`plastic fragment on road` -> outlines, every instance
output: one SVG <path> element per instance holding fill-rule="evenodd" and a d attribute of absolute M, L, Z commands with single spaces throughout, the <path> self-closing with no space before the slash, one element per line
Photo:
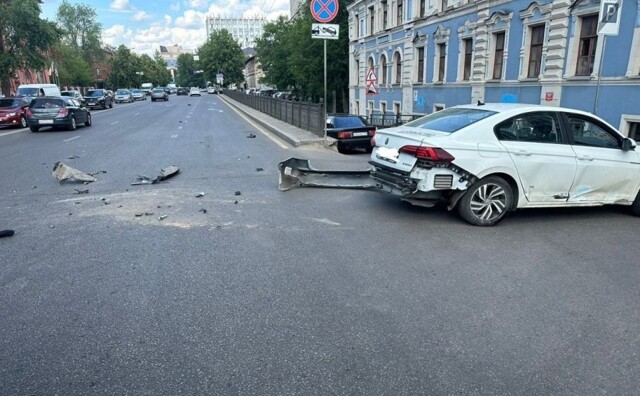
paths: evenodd
<path fill-rule="evenodd" d="M 161 169 L 160 174 L 156 178 L 152 179 L 150 177 L 142 175 L 137 175 L 136 182 L 131 183 L 131 185 L 138 185 L 155 184 L 173 177 L 179 173 L 180 169 L 174 165 Z"/>
<path fill-rule="evenodd" d="M 76 192 L 74 193 L 79 195 L 82 194 L 87 194 L 89 193 L 89 189 L 80 190 L 76 189 L 75 190 Z"/>
<path fill-rule="evenodd" d="M 258 172 L 260 172 L 264 171 L 264 169 L 260 167 L 258 168 L 256 168 L 257 173 Z"/>
<path fill-rule="evenodd" d="M 252 133 L 251 133 L 246 137 L 249 138 L 256 138 L 256 135 Z"/>
<path fill-rule="evenodd" d="M 53 168 L 52 175 L 61 183 L 68 181 L 72 182 L 87 183 L 96 181 L 97 179 L 91 175 L 69 166 L 61 162 L 56 162 Z"/>
<path fill-rule="evenodd" d="M 203 208 L 202 208 L 198 210 L 200 211 L 199 212 L 203 213 L 204 214 L 208 213 L 207 212 L 207 210 Z"/>
<path fill-rule="evenodd" d="M 205 193 L 203 192 L 198 193 L 195 197 L 198 198 L 205 196 Z"/>
<path fill-rule="evenodd" d="M 158 220 L 161 221 L 167 218 L 169 216 L 167 215 L 160 215 L 162 216 L 158 217 Z"/>
<path fill-rule="evenodd" d="M 236 191 L 235 194 L 236 196 L 240 196 L 241 195 L 241 191 Z"/>
<path fill-rule="evenodd" d="M 13 236 L 15 232 L 13 231 L 15 230 L 3 230 L 1 231 L 0 232 L 0 238 Z"/>

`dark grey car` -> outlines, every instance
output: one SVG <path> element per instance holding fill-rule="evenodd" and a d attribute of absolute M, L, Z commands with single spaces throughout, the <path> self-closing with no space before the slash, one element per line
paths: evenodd
<path fill-rule="evenodd" d="M 40 97 L 32 100 L 26 112 L 29 126 L 32 132 L 37 132 L 42 127 L 64 128 L 70 130 L 75 130 L 79 124 L 83 123 L 86 127 L 92 125 L 90 110 L 77 100 L 69 97 Z"/>

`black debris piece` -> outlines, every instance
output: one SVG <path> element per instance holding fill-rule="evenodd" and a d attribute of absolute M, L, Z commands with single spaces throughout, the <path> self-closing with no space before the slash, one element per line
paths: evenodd
<path fill-rule="evenodd" d="M 237 199 L 234 203 L 234 204 L 238 204 L 238 203 Z"/>
<path fill-rule="evenodd" d="M 216 229 L 218 229 L 218 230 L 222 229 L 222 226 L 218 225 L 217 227 L 216 225 Z"/>
<path fill-rule="evenodd" d="M 148 177 L 143 175 L 137 175 L 137 181 L 130 184 L 132 185 L 136 185 L 155 184 L 162 181 L 166 180 L 178 174 L 180 169 L 174 165 L 170 166 L 162 169 L 159 175 L 154 179 Z"/>
<path fill-rule="evenodd" d="M 80 158 L 80 156 L 73 154 L 75 155 L 71 155 L 66 158 L 68 159 L 76 159 Z"/>
<path fill-rule="evenodd" d="M 108 171 L 100 170 L 102 171 L 93 172 L 95 173 L 91 173 L 88 175 L 94 176 L 98 174 L 104 173 L 105 175 L 107 172 Z"/>
<path fill-rule="evenodd" d="M 208 213 L 207 212 L 207 210 L 203 208 L 202 208 L 198 210 L 200 211 L 199 212 L 203 213 L 204 214 Z"/>
<path fill-rule="evenodd" d="M 0 232 L 0 238 L 13 236 L 15 232 L 13 231 L 15 230 L 3 230 L 1 231 Z"/>
<path fill-rule="evenodd" d="M 264 171 L 264 169 L 260 167 L 258 168 L 256 168 L 257 173 L 258 172 L 260 172 Z"/>
<path fill-rule="evenodd" d="M 240 191 L 236 191 L 235 194 L 236 196 L 240 196 L 241 194 L 241 192 Z"/>
<path fill-rule="evenodd" d="M 37 187 L 38 186 L 33 186 L 33 189 L 36 189 Z"/>
<path fill-rule="evenodd" d="M 160 215 L 162 216 L 158 217 L 158 220 L 161 221 L 167 218 L 169 216 L 167 215 Z"/>
<path fill-rule="evenodd" d="M 80 190 L 76 189 L 75 188 L 76 193 L 74 194 L 87 194 L 89 193 L 89 189 Z"/>
<path fill-rule="evenodd" d="M 246 137 L 249 138 L 256 138 L 256 135 L 252 133 L 251 133 Z"/>
<path fill-rule="evenodd" d="M 135 213 L 134 215 L 135 217 L 139 217 L 143 216 L 143 213 Z"/>
<path fill-rule="evenodd" d="M 144 215 L 147 216 L 152 216 L 155 214 L 152 212 L 145 212 Z"/>
<path fill-rule="evenodd" d="M 194 197 L 198 198 L 202 197 L 206 194 L 203 192 L 201 192 L 195 195 L 197 196 Z"/>

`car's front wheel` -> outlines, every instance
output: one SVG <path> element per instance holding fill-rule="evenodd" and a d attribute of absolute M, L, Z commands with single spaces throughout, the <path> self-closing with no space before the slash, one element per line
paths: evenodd
<path fill-rule="evenodd" d="M 92 125 L 91 113 L 87 113 L 86 120 L 84 124 L 84 125 L 88 127 Z"/>
<path fill-rule="evenodd" d="M 37 132 L 39 131 L 39 127 L 35 126 L 31 126 L 29 127 L 32 133 L 33 132 Z"/>
<path fill-rule="evenodd" d="M 26 128 L 28 125 L 26 118 L 23 115 L 20 119 L 20 128 Z"/>
<path fill-rule="evenodd" d="M 77 129 L 77 126 L 76 121 L 74 115 L 73 117 L 72 115 L 71 120 L 69 127 L 69 130 L 73 130 L 72 131 Z"/>
<path fill-rule="evenodd" d="M 458 204 L 458 211 L 462 218 L 471 224 L 479 226 L 492 226 L 498 223 L 507 213 L 511 209 L 513 202 L 513 192 L 511 186 L 503 178 L 496 176 L 490 176 L 477 182 L 468 189 Z"/>

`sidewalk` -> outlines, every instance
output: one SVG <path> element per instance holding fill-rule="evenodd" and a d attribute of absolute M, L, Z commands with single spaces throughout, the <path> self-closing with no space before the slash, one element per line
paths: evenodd
<path fill-rule="evenodd" d="M 324 139 L 313 133 L 294 126 L 274 118 L 268 115 L 238 102 L 222 94 L 218 96 L 222 101 L 240 111 L 257 123 L 271 132 L 289 144 L 295 147 L 312 144 L 323 144 Z M 331 141 L 334 139 L 328 139 Z"/>

